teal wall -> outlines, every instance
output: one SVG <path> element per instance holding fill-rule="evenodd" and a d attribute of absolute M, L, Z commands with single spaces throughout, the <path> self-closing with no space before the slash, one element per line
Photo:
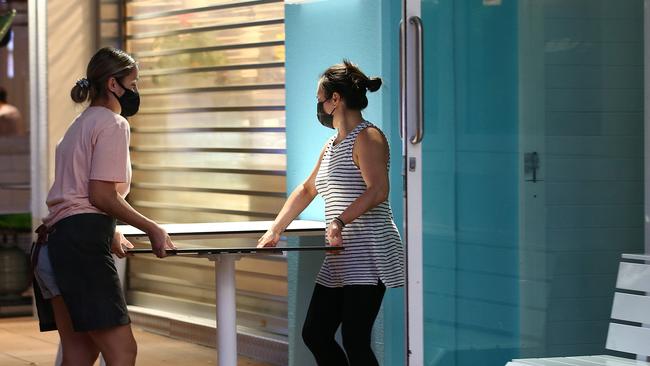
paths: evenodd
<path fill-rule="evenodd" d="M 377 0 L 328 0 L 285 5 L 286 72 L 287 178 L 287 188 L 289 193 L 310 174 L 325 143 L 335 132 L 320 125 L 316 118 L 316 92 L 319 76 L 326 68 L 347 58 L 358 64 L 367 75 L 381 75 L 381 34 L 380 30 L 381 6 Z M 379 92 L 368 94 L 369 106 L 364 112 L 364 118 L 382 127 L 385 122 L 381 116 L 383 87 Z M 324 203 L 319 196 L 300 216 L 304 219 L 324 219 Z"/>
<path fill-rule="evenodd" d="M 286 61 L 287 187 L 288 194 L 310 174 L 325 142 L 335 132 L 321 126 L 316 119 L 316 89 L 319 76 L 326 68 L 347 58 L 359 65 L 367 75 L 383 77 L 384 83 L 380 91 L 368 94 L 369 106 L 363 113 L 365 118 L 382 128 L 391 143 L 391 201 L 398 226 L 402 224 L 401 145 L 398 132 L 398 97 L 399 89 L 398 66 L 398 28 L 401 10 L 399 1 L 383 0 L 330 0 L 293 4 L 287 3 L 285 7 Z M 314 364 L 300 337 L 300 330 L 317 271 L 322 260 L 321 256 L 310 254 L 291 254 L 288 260 L 289 274 L 290 364 L 304 366 Z M 403 363 L 404 314 L 403 309 L 403 289 L 387 290 L 382 311 L 376 323 L 374 336 L 376 353 L 384 360 L 383 365 L 398 365 Z M 304 219 L 324 220 L 324 204 L 319 196 L 300 216 Z"/>

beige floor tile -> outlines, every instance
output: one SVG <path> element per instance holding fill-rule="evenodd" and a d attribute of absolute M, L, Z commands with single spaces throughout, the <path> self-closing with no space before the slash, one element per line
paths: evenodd
<path fill-rule="evenodd" d="M 53 364 L 58 348 L 58 334 L 54 332 L 39 332 L 37 321 L 31 318 L 0 318 L 0 366 L 20 366 L 24 365 L 39 366 L 49 366 Z M 171 338 L 143 331 L 144 330 L 134 327 L 134 334 L 138 344 L 138 366 L 183 365 L 216 365 L 216 354 L 213 348 L 198 345 L 176 340 Z M 269 364 L 263 363 L 243 357 L 239 357 L 238 366 L 270 366 Z"/>

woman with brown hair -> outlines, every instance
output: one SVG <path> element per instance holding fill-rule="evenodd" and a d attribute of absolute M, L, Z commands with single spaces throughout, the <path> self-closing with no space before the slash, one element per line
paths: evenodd
<path fill-rule="evenodd" d="M 33 249 L 32 259 L 35 264 L 35 290 L 41 331 L 58 329 L 63 351 L 63 365 L 78 366 L 93 365 L 100 351 L 109 366 L 134 365 L 137 352 L 124 297 L 112 255 L 125 256 L 125 249 L 133 246 L 116 229 L 116 219 L 141 229 L 148 235 L 155 254 L 162 258 L 174 246 L 164 229 L 132 208 L 125 200 L 130 188 L 131 174 L 129 151 L 130 128 L 126 118 L 138 112 L 140 98 L 137 91 L 138 67 L 133 58 L 121 50 L 103 47 L 90 60 L 85 77 L 77 81 L 71 92 L 71 99 L 78 104 L 90 101 L 90 105 L 74 120 L 56 147 L 55 168 L 55 179 L 47 198 L 49 213 L 38 230 L 39 238 Z"/>
<path fill-rule="evenodd" d="M 389 189 L 389 148 L 386 138 L 376 126 L 364 119 L 361 112 L 369 104 L 365 93 L 378 91 L 382 83 L 381 78 L 369 78 L 355 65 L 344 59 L 342 64 L 333 65 L 322 74 L 317 88 L 317 118 L 322 125 L 337 131 L 326 143 L 310 176 L 292 192 L 271 227 L 259 241 L 258 246 L 275 246 L 284 230 L 309 204 L 318 193 L 325 199 L 326 237 L 329 245 L 345 247 L 340 253 L 333 251 L 327 254 L 318 275 L 303 329 L 303 339 L 320 366 L 370 366 L 379 365 L 371 348 L 371 331 L 380 307 L 386 287 L 404 286 L 404 259 L 401 240 L 394 222 L 388 199 Z M 340 325 L 342 329 L 343 350 L 336 341 L 335 334 Z"/>

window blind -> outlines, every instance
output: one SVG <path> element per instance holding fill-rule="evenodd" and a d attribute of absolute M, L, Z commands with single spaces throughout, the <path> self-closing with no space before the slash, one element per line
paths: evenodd
<path fill-rule="evenodd" d="M 123 3 L 123 34 L 126 50 L 136 58 L 140 67 L 139 89 L 142 102 L 139 113 L 130 119 L 133 180 L 129 201 L 137 210 L 159 222 L 199 222 L 272 220 L 284 202 L 286 189 L 284 58 L 284 3 L 280 0 L 234 1 L 171 0 L 134 0 Z M 161 261 L 154 258 L 130 258 L 128 296 L 130 304 L 193 315 L 214 318 L 214 277 L 212 263 L 194 259 L 170 258 Z M 280 337 L 287 337 L 286 262 L 283 256 L 246 258 L 237 263 L 238 325 Z M 176 244 L 192 246 L 240 245 L 242 239 L 217 242 L 184 242 Z"/>

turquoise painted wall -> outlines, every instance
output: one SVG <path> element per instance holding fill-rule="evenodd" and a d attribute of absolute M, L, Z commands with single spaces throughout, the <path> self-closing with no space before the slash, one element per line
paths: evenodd
<path fill-rule="evenodd" d="M 382 128 L 389 140 L 391 147 L 391 201 L 398 226 L 402 223 L 401 146 L 398 129 L 398 99 L 399 87 L 398 64 L 398 29 L 401 9 L 399 1 L 383 0 L 328 0 L 294 4 L 286 3 L 285 10 L 286 58 L 287 188 L 289 193 L 309 175 L 325 142 L 335 132 L 321 126 L 316 119 L 316 89 L 319 76 L 328 66 L 347 58 L 358 64 L 369 75 L 383 77 L 384 83 L 379 92 L 368 94 L 369 106 L 363 113 L 365 118 Z M 290 365 L 312 365 L 313 361 L 302 344 L 300 333 L 305 309 L 313 287 L 313 281 L 323 257 L 307 254 L 292 254 L 289 258 L 289 273 Z M 387 291 L 382 311 L 375 325 L 375 349 L 385 365 L 399 365 L 403 363 L 404 313 L 402 289 Z M 300 218 L 324 220 L 324 205 L 319 196 Z"/>
<path fill-rule="evenodd" d="M 286 74 L 287 176 L 287 188 L 289 193 L 311 173 L 325 141 L 336 132 L 320 125 L 316 118 L 316 89 L 319 76 L 326 68 L 347 58 L 360 65 L 363 71 L 369 75 L 381 75 L 381 34 L 380 27 L 381 11 L 380 2 L 376 0 L 329 0 L 308 2 L 295 4 L 287 3 L 285 7 Z M 377 93 L 368 93 L 369 106 L 364 112 L 365 118 L 381 127 L 386 123 L 382 117 L 382 95 L 384 91 L 383 87 Z M 300 215 L 304 219 L 324 219 L 324 204 L 320 197 Z"/>

